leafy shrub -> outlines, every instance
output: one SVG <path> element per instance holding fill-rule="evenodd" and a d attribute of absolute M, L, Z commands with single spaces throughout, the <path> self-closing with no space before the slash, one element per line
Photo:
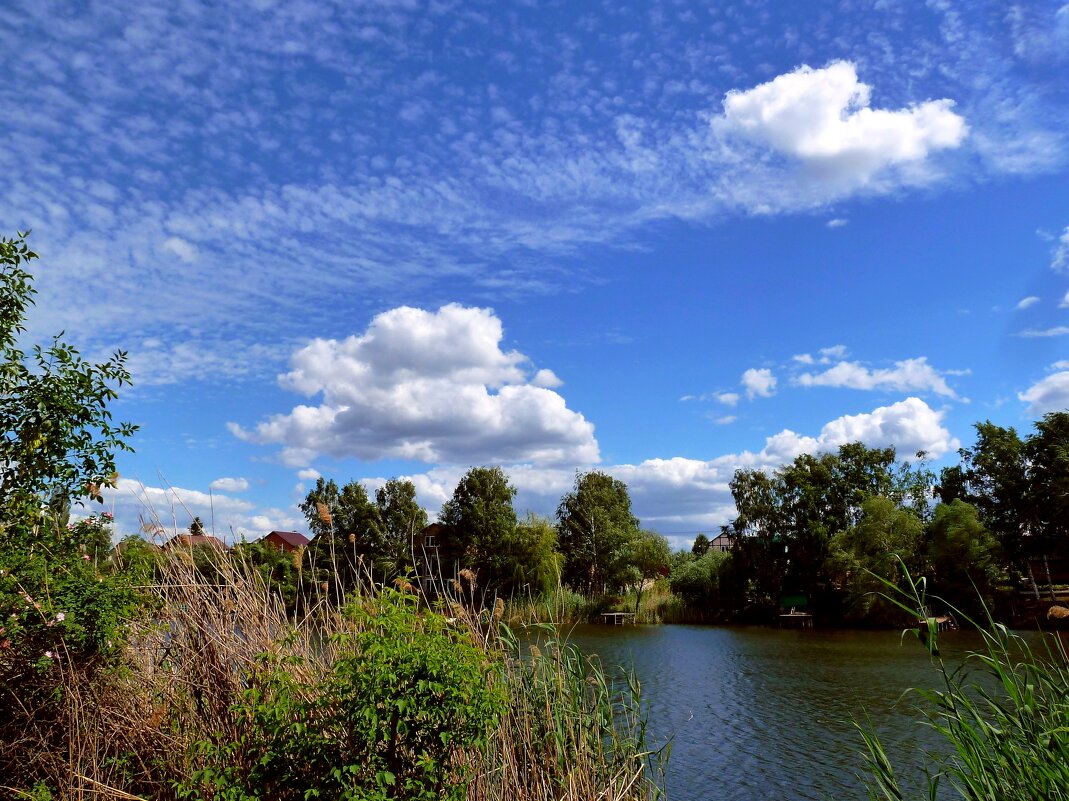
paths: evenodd
<path fill-rule="evenodd" d="M 183 790 L 186 797 L 213 799 L 301 799 L 315 797 L 343 799 L 463 799 L 472 774 L 473 757 L 484 749 L 490 732 L 502 715 L 504 700 L 495 680 L 495 664 L 478 647 L 440 615 L 419 610 L 416 597 L 386 589 L 375 599 L 348 609 L 353 629 L 331 636 L 330 645 L 337 653 L 329 672 L 312 687 L 300 679 L 302 660 L 264 661 L 264 668 L 232 711 L 245 723 L 243 736 L 229 743 L 200 742 L 197 755 L 204 766 Z"/>

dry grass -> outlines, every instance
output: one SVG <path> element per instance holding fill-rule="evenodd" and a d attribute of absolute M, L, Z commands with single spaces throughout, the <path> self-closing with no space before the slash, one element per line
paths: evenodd
<path fill-rule="evenodd" d="M 339 602 L 360 602 L 360 596 L 334 597 L 338 588 L 303 587 L 300 617 L 292 619 L 259 574 L 220 555 L 209 570 L 198 569 L 190 552 L 173 551 L 162 555 L 158 581 L 146 589 L 159 607 L 152 620 L 135 622 L 123 670 L 100 672 L 57 658 L 61 696 L 47 720 L 27 709 L 22 722 L 23 735 L 14 746 L 25 763 L 18 785 L 29 789 L 35 780 L 51 787 L 61 799 L 175 799 L 174 783 L 187 780 L 198 767 L 197 742 L 231 743 L 241 736 L 245 722 L 232 709 L 267 655 L 283 659 L 297 675 L 299 685 L 314 686 L 329 671 L 334 657 L 331 635 L 355 624 L 337 613 Z M 501 601 L 485 609 L 453 600 L 445 611 L 500 665 L 498 676 L 508 689 L 509 707 L 485 754 L 470 755 L 477 772 L 468 797 L 480 801 L 528 800 L 645 799 L 658 794 L 650 775 L 636 683 L 629 679 L 611 682 L 597 664 L 574 648 L 549 638 L 528 648 L 501 621 L 505 611 Z M 475 587 L 464 586 L 450 597 L 473 598 Z M 25 791 L 13 797 L 48 798 Z M 458 579 L 473 585 L 473 576 Z"/>

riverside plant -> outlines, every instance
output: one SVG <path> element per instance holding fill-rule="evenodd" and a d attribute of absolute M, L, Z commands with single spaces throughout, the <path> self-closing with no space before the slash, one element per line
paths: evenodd
<path fill-rule="evenodd" d="M 928 723 L 941 737 L 947 749 L 944 754 L 929 754 L 924 770 L 928 798 L 944 797 L 939 786 L 949 783 L 952 794 L 967 801 L 1027 801 L 1069 798 L 1069 661 L 1063 642 L 1054 635 L 1043 635 L 1041 651 L 987 615 L 986 625 L 979 626 L 955 609 L 959 619 L 977 628 L 983 639 L 983 648 L 971 653 L 962 665 L 950 669 L 940 657 L 936 622 L 926 614 L 925 580 L 907 577 L 903 590 L 889 586 L 885 598 L 920 621 L 918 627 L 910 631 L 925 645 L 940 679 L 938 690 L 915 690 Z M 906 797 L 895 769 L 875 732 L 861 727 L 870 774 L 868 796 L 875 801 L 900 801 Z"/>
<path fill-rule="evenodd" d="M 300 797 L 376 798 L 561 799 L 645 799 L 658 795 L 657 757 L 646 744 L 637 683 L 624 675 L 612 681 L 598 663 L 544 630 L 539 644 L 529 650 L 501 621 L 502 603 L 485 608 L 470 603 L 474 587 L 455 595 L 470 601 L 438 601 L 438 611 L 405 580 L 391 590 L 366 581 L 345 593 L 309 569 L 300 584 L 295 616 L 260 571 L 226 554 L 179 548 L 154 554 L 155 573 L 141 585 L 143 612 L 126 620 L 123 652 L 114 669 L 86 674 L 73 659 L 57 658 L 50 665 L 56 700 L 46 731 L 28 725 L 10 745 L 12 762 L 22 769 L 0 781 L 13 797 L 90 799 L 238 799 Z M 358 733 L 342 744 L 342 732 Z"/>

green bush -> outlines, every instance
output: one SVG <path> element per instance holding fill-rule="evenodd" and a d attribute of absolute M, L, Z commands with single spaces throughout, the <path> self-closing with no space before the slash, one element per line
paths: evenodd
<path fill-rule="evenodd" d="M 196 757 L 203 766 L 181 790 L 185 797 L 236 801 L 248 799 L 415 799 L 464 799 L 477 758 L 504 709 L 504 697 L 495 680 L 495 665 L 486 654 L 439 614 L 419 610 L 416 597 L 386 589 L 375 600 L 347 609 L 354 628 L 330 638 L 336 655 L 328 673 L 310 686 L 302 660 L 272 661 L 268 659 L 233 712 L 244 724 L 244 734 L 234 742 L 198 744 Z"/>

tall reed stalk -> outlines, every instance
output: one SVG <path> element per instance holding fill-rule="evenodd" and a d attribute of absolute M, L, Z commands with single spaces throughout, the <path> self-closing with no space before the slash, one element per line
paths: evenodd
<path fill-rule="evenodd" d="M 912 690 L 919 698 L 928 722 L 942 738 L 946 752 L 928 755 L 928 762 L 923 766 L 929 799 L 939 796 L 941 786 L 949 785 L 953 794 L 967 801 L 1033 801 L 1069 798 L 1069 660 L 1063 642 L 1055 636 L 1044 636 L 1038 651 L 1019 635 L 987 616 L 986 626 L 979 626 L 955 609 L 955 615 L 980 631 L 984 647 L 970 654 L 962 665 L 949 668 L 940 656 L 936 623 L 926 615 L 925 579 L 915 581 L 907 575 L 907 588 L 902 592 L 893 587 L 884 597 L 919 620 L 913 632 L 928 650 L 940 680 L 938 690 Z M 868 788 L 869 798 L 900 801 L 906 797 L 896 771 L 878 737 L 869 729 L 862 728 L 871 778 Z"/>

